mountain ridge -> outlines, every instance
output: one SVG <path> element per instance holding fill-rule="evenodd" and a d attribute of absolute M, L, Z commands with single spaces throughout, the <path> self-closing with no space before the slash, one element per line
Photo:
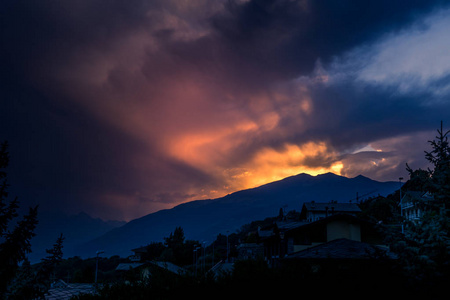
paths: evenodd
<path fill-rule="evenodd" d="M 94 218 L 84 212 L 71 215 L 59 212 L 47 212 L 38 213 L 38 223 L 35 231 L 36 235 L 31 241 L 32 251 L 28 256 L 29 261 L 33 263 L 39 262 L 43 258 L 47 256 L 46 249 L 51 249 L 61 233 L 64 238 L 63 249 L 65 256 L 73 256 L 77 254 L 74 249 L 78 244 L 86 242 L 104 234 L 108 232 L 112 229 L 123 225 L 127 222 L 121 221 L 117 221 L 111 220 L 105 221 L 99 218 Z"/>
<path fill-rule="evenodd" d="M 233 232 L 249 222 L 277 215 L 281 207 L 287 207 L 291 210 L 300 211 L 303 203 L 314 200 L 318 202 L 327 202 L 332 200 L 340 202 L 347 202 L 357 200 L 359 195 L 372 195 L 377 192 L 381 195 L 387 195 L 399 188 L 398 183 L 393 181 L 383 182 L 376 181 L 361 175 L 351 178 L 329 173 L 313 176 L 303 173 L 252 188 L 234 192 L 222 197 L 214 199 L 196 200 L 180 204 L 172 208 L 158 211 L 133 220 L 120 227 L 115 228 L 101 236 L 77 247 L 80 256 L 90 257 L 99 249 L 104 250 L 106 255 L 114 255 L 127 256 L 131 254 L 131 249 L 155 242 L 159 242 L 177 227 L 182 227 L 187 239 L 212 242 L 219 233 Z"/>

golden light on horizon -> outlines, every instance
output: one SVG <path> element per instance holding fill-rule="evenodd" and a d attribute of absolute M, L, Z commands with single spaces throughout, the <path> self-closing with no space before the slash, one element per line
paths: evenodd
<path fill-rule="evenodd" d="M 318 143 L 313 142 L 309 142 L 303 145 L 286 144 L 283 149 L 277 150 L 270 148 L 266 148 L 256 154 L 252 160 L 243 167 L 238 169 L 228 170 L 228 178 L 235 190 L 252 188 L 298 174 L 305 173 L 314 176 L 325 173 L 330 172 L 340 175 L 343 167 L 343 163 L 339 161 L 335 161 L 333 153 L 329 153 L 326 144 L 322 142 Z M 334 161 L 328 166 L 324 164 L 316 166 L 308 166 L 307 159 L 321 159 L 320 156 L 324 159 Z"/>
<path fill-rule="evenodd" d="M 276 149 L 267 147 L 259 151 L 250 159 L 242 165 L 237 167 L 222 169 L 214 162 L 219 159 L 211 155 L 204 155 L 210 151 L 213 153 L 217 150 L 214 146 L 218 140 L 225 139 L 226 133 L 215 137 L 205 136 L 194 139 L 190 136 L 190 143 L 184 143 L 188 138 L 179 141 L 184 144 L 184 151 L 178 152 L 179 158 L 199 168 L 203 171 L 219 178 L 223 184 L 219 186 L 215 185 L 208 185 L 199 190 L 191 189 L 187 192 L 193 196 L 183 200 L 185 202 L 200 199 L 215 199 L 237 191 L 256 187 L 292 176 L 304 173 L 314 176 L 329 172 L 340 175 L 344 166 L 342 161 L 336 160 L 337 154 L 330 150 L 324 142 L 309 142 L 302 145 L 290 144 L 285 144 L 282 148 Z M 252 126 L 241 126 L 249 130 L 253 130 Z M 223 149 L 231 147 L 225 144 Z M 200 148 L 206 151 L 197 152 Z M 211 147 L 207 151 L 209 142 Z M 222 155 L 215 153 L 218 156 Z"/>

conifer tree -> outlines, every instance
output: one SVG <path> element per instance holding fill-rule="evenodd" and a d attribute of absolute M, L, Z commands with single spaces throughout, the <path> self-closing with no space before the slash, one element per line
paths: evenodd
<path fill-rule="evenodd" d="M 437 130 L 438 134 L 435 140 L 429 142 L 432 148 L 429 152 L 425 151 L 425 158 L 433 165 L 433 169 L 428 169 L 428 175 L 424 175 L 423 170 L 414 171 L 407 165 L 407 169 L 410 173 L 412 179 L 419 179 L 412 176 L 420 176 L 420 189 L 424 189 L 433 195 L 432 201 L 426 199 L 427 203 L 419 203 L 425 210 L 423 216 L 419 222 L 409 222 L 406 227 L 404 235 L 398 239 L 392 244 L 392 249 L 397 252 L 407 274 L 415 278 L 424 281 L 431 282 L 450 278 L 450 218 L 448 213 L 450 206 L 450 149 L 447 137 L 450 131 L 444 132 L 441 121 L 441 128 Z"/>
<path fill-rule="evenodd" d="M 428 161 L 433 164 L 434 168 L 433 170 L 429 170 L 431 179 L 430 184 L 430 192 L 432 192 L 434 196 L 434 209 L 438 211 L 441 210 L 448 214 L 448 209 L 450 209 L 450 148 L 447 135 L 450 133 L 450 130 L 444 133 L 442 122 L 441 123 L 441 128 L 437 130 L 438 134 L 435 140 L 429 142 L 432 147 L 432 151 L 429 152 L 425 151 L 425 156 Z"/>
<path fill-rule="evenodd" d="M 0 277 L 0 297 L 5 297 L 9 286 L 17 272 L 20 263 L 26 259 L 26 255 L 31 251 L 31 246 L 30 241 L 35 234 L 34 230 L 37 224 L 37 206 L 29 209 L 29 212 L 14 227 L 11 223 L 18 215 L 17 210 L 19 206 L 17 198 L 10 201 L 7 200 L 8 194 L 7 190 L 8 186 L 6 178 L 7 174 L 5 170 L 9 163 L 8 143 L 5 142 L 0 145 L 0 180 L 2 180 L 0 187 Z"/>
<path fill-rule="evenodd" d="M 61 234 L 56 241 L 56 242 L 51 249 L 46 249 L 48 256 L 42 259 L 40 264 L 35 265 L 32 269 L 28 260 L 29 259 L 25 259 L 9 289 L 9 299 L 45 299 L 45 296 L 55 278 L 54 272 L 56 267 L 62 260 L 63 252 L 62 252 L 64 236 Z"/>

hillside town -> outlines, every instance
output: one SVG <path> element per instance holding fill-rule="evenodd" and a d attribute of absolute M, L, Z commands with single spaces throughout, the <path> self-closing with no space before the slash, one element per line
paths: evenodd
<path fill-rule="evenodd" d="M 402 295 L 412 299 L 439 299 L 446 290 L 450 274 L 449 202 L 450 150 L 446 134 L 441 130 L 436 141 L 432 141 L 432 151 L 426 153 L 426 157 L 434 166 L 433 170 L 413 170 L 407 165 L 410 178 L 395 192 L 386 196 L 371 197 L 357 201 L 340 202 L 333 200 L 322 202 L 312 200 L 301 203 L 301 211 L 280 209 L 278 215 L 244 224 L 239 231 L 219 234 L 213 243 L 186 239 L 184 229 L 176 226 L 162 242 L 151 241 L 146 246 L 130 249 L 134 254 L 127 257 L 104 257 L 104 251 L 99 250 L 93 258 L 84 260 L 79 257 L 63 259 L 64 239 L 62 233 L 41 263 L 30 265 L 25 256 L 21 265 L 2 269 L 4 295 L 9 299 L 176 299 L 187 295 L 194 295 L 198 298 L 229 298 L 236 295 L 263 297 L 270 295 L 287 296 L 299 290 L 325 297 L 346 293 L 350 293 L 346 298 L 358 298 L 367 293 L 375 297 L 389 295 Z M 3 252 L 17 247 L 10 235 L 2 245 Z M 33 217 L 34 210 L 30 210 L 30 216 L 26 221 L 32 229 L 36 221 Z M 32 235 L 32 231 L 23 231 L 21 236 Z M 15 205 L 14 201 L 8 208 L 13 214 Z M 6 276 L 11 269 L 13 276 L 8 280 Z"/>
<path fill-rule="evenodd" d="M 366 299 L 432 300 L 449 298 L 450 266 L 450 0 L 388 0 L 366 1 L 296 0 L 2 0 L 0 10 L 0 300 L 215 300 Z"/>
<path fill-rule="evenodd" d="M 165 245 L 159 245 L 161 252 L 155 251 L 157 244 L 153 243 L 143 247 L 131 249 L 134 254 L 118 263 L 114 270 L 121 283 L 130 287 L 141 284 L 150 284 L 164 274 L 170 278 L 194 278 L 219 282 L 225 278 L 236 276 L 236 272 L 242 272 L 243 265 L 250 270 L 256 265 L 262 264 L 267 272 L 291 272 L 295 270 L 297 276 L 308 281 L 308 276 L 316 276 L 322 280 L 331 280 L 330 286 L 336 291 L 345 286 L 345 280 L 351 280 L 360 286 L 351 288 L 355 291 L 372 287 L 382 283 L 386 285 L 383 291 L 400 292 L 394 286 L 399 285 L 406 289 L 408 284 L 399 280 L 403 279 L 403 272 L 393 271 L 402 259 L 403 254 L 394 249 L 395 245 L 389 242 L 386 234 L 401 235 L 422 223 L 423 219 L 432 208 L 428 205 L 432 200 L 429 193 L 405 190 L 399 201 L 394 199 L 400 196 L 400 191 L 387 197 L 374 197 L 360 203 L 317 202 L 313 201 L 304 203 L 300 212 L 291 211 L 287 213 L 281 208 L 278 216 L 255 222 L 239 235 L 219 236 L 217 241 L 211 245 L 206 245 L 196 241 L 185 241 L 182 228 L 177 228 L 166 240 Z M 101 279 L 97 284 L 67 283 L 61 279 L 50 288 L 46 299 L 62 299 L 84 294 L 77 299 L 86 299 L 98 293 L 98 288 L 104 288 L 112 283 Z M 166 247 L 181 248 L 188 245 L 191 251 L 191 261 L 183 263 L 179 257 L 163 254 Z M 225 248 L 218 242 L 220 238 L 226 238 Z M 364 276 L 362 282 L 352 276 Z M 328 295 L 330 291 L 322 291 L 321 294 Z M 409 295 L 411 291 L 402 290 Z M 288 287 L 285 292 L 292 290 Z"/>

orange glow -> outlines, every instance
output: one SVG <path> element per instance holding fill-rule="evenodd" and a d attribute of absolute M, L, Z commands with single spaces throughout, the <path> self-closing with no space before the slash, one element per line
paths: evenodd
<path fill-rule="evenodd" d="M 286 144 L 283 150 L 279 151 L 269 148 L 264 149 L 255 155 L 254 159 L 243 168 L 241 173 L 233 175 L 232 178 L 240 188 L 250 188 L 254 187 L 301 173 L 306 173 L 314 176 L 328 172 L 332 172 L 339 175 L 343 167 L 343 163 L 338 161 L 333 163 L 328 167 L 323 166 L 317 167 L 306 166 L 305 160 L 309 157 L 313 157 L 322 156 L 333 160 L 334 154 L 329 152 L 325 143 L 318 143 L 310 142 L 300 146 L 291 144 Z"/>
<path fill-rule="evenodd" d="M 233 145 L 228 139 L 231 133 L 228 129 L 221 132 L 213 134 L 206 132 L 202 135 L 189 135 L 174 142 L 171 154 L 181 160 L 214 176 L 220 176 L 224 186 L 206 186 L 200 191 L 191 191 L 196 199 L 217 198 L 239 190 L 252 188 L 298 174 L 305 173 L 315 176 L 324 173 L 331 172 L 340 175 L 344 166 L 342 162 L 337 160 L 334 152 L 329 150 L 326 144 L 322 142 L 309 142 L 303 145 L 287 144 L 281 149 L 265 148 L 261 150 L 242 166 L 228 169 L 220 169 L 220 163 L 221 156 L 226 154 Z M 307 159 L 325 160 L 315 166 L 308 166 Z M 249 125 L 236 126 L 242 130 L 255 130 L 254 126 Z M 184 199 L 189 201 L 194 199 Z"/>
<path fill-rule="evenodd" d="M 215 128 L 206 129 L 201 132 L 189 133 L 185 134 L 182 136 L 173 138 L 168 145 L 168 153 L 172 156 L 188 164 L 198 167 L 206 169 L 210 168 L 229 152 L 233 146 L 242 142 L 244 138 L 244 134 L 250 132 L 257 130 L 258 125 L 250 121 L 244 121 L 230 128 L 223 128 L 219 129 Z"/>

